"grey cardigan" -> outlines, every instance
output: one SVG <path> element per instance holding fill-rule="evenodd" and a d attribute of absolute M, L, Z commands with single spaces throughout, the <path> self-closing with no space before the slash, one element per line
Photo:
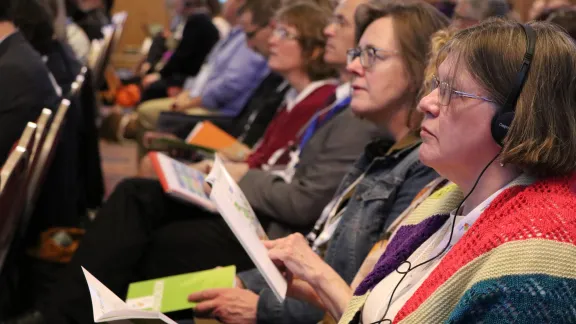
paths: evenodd
<path fill-rule="evenodd" d="M 366 152 L 357 162 L 342 182 L 339 191 L 344 190 L 362 174 L 366 172 L 364 179 L 358 185 L 329 244 L 324 259 L 346 282 L 350 284 L 371 248 L 381 237 L 390 223 L 394 221 L 409 205 L 418 192 L 427 184 L 437 177 L 436 172 L 422 164 L 418 158 L 418 144 L 409 146 L 386 155 L 378 154 L 387 150 L 380 141 L 368 146 Z M 323 318 L 323 311 L 305 302 L 288 297 L 284 303 L 279 303 L 257 270 L 255 269 L 238 274 L 246 287 L 260 295 L 257 313 L 257 323 L 270 323 L 315 324 Z"/>
<path fill-rule="evenodd" d="M 340 181 L 362 151 L 364 146 L 381 133 L 373 125 L 359 119 L 348 108 L 332 118 L 319 128 L 307 144 L 302 150 L 299 163 L 291 183 L 285 182 L 282 178 L 263 170 L 251 170 L 240 180 L 239 185 L 253 208 L 264 225 L 270 238 L 279 238 L 297 231 L 305 232 L 311 229 L 320 215 L 324 207 L 330 200 L 337 189 Z"/>

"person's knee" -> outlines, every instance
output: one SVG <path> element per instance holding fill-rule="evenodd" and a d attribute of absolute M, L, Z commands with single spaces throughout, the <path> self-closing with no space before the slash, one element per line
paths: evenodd
<path fill-rule="evenodd" d="M 158 99 L 144 102 L 138 107 L 137 111 L 139 124 L 146 130 L 154 130 L 160 114 L 161 112 L 170 110 L 170 105 L 173 100 L 169 98 L 165 99 Z"/>
<path fill-rule="evenodd" d="M 128 195 L 146 190 L 149 190 L 153 188 L 162 190 L 160 183 L 156 180 L 152 179 L 136 178 L 129 178 L 123 180 L 118 184 L 114 190 L 110 199 L 113 199 L 114 196 L 121 195 Z"/>

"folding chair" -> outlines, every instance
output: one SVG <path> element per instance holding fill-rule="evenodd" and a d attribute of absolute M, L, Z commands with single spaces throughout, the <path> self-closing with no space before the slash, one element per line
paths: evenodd
<path fill-rule="evenodd" d="M 27 204 L 22 226 L 21 225 L 22 232 L 25 232 L 30 217 L 34 209 L 40 191 L 39 189 L 45 178 L 47 171 L 50 167 L 55 153 L 58 141 L 62 131 L 66 116 L 70 106 L 70 100 L 66 99 L 63 99 L 48 129 L 41 147 L 35 156 L 34 167 L 31 174 L 29 184 L 30 189 L 27 193 Z"/>
<path fill-rule="evenodd" d="M 75 98 L 73 97 L 79 96 L 78 95 L 82 88 L 86 79 L 86 75 L 88 71 L 88 67 L 84 66 L 81 69 L 74 82 L 72 83 L 70 93 L 66 97 L 70 99 Z"/>
<path fill-rule="evenodd" d="M 95 89 L 99 89 L 102 84 L 103 84 L 106 67 L 108 63 L 111 52 L 111 47 L 116 27 L 114 26 L 106 26 L 104 30 L 104 39 L 100 43 L 100 45 L 93 46 L 95 53 L 91 53 L 91 59 L 89 65 L 93 73 L 94 77 L 93 81 Z"/>
<path fill-rule="evenodd" d="M 28 178 L 29 157 L 34 145 L 34 137 L 37 130 L 37 124 L 29 122 L 26 127 L 16 147 L 10 154 L 0 173 L 0 273 L 3 268 L 5 260 L 11 245 L 17 225 L 23 212 L 24 208 L 26 189 Z"/>

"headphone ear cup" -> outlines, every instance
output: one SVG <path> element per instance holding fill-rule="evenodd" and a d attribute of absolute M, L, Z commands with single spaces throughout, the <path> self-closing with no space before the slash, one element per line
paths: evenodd
<path fill-rule="evenodd" d="M 491 130 L 492 136 L 498 145 L 503 146 L 503 141 L 507 134 L 515 115 L 512 111 L 507 113 L 499 114 L 497 113 L 493 118 L 491 124 Z"/>

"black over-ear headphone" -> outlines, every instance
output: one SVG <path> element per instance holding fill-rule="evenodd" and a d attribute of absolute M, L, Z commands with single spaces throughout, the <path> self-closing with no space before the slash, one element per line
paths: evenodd
<path fill-rule="evenodd" d="M 535 49 L 536 37 L 535 31 L 528 25 L 520 24 L 522 27 L 526 36 L 526 41 L 527 45 L 523 60 L 522 65 L 517 75 L 516 82 L 502 107 L 493 118 L 491 124 L 491 133 L 495 141 L 501 146 L 503 145 L 503 141 L 506 136 L 514 118 L 517 101 L 525 83 L 528 72 L 530 68 Z"/>

